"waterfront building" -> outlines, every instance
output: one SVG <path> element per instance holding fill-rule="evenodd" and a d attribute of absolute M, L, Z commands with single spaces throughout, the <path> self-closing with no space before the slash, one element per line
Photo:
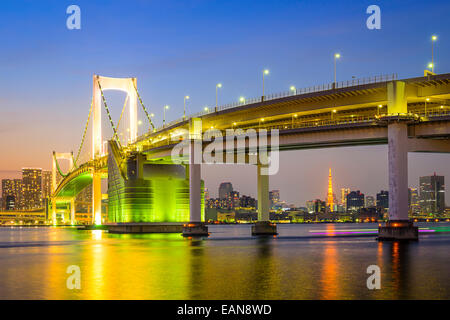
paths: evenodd
<path fill-rule="evenodd" d="M 437 176 L 435 172 L 435 175 L 429 176 L 420 177 L 419 181 L 420 183 L 420 201 L 419 199 L 420 207 L 422 212 L 428 214 L 442 214 L 445 209 L 445 191 L 444 176 Z"/>
<path fill-rule="evenodd" d="M 375 200 L 373 196 L 366 196 L 365 199 L 365 207 L 367 208 L 376 206 L 375 205 Z"/>
<path fill-rule="evenodd" d="M 351 191 L 347 196 L 347 211 L 350 212 L 356 212 L 360 209 L 364 207 L 365 198 L 364 194 L 359 191 L 361 190 L 356 190 L 358 191 Z"/>
<path fill-rule="evenodd" d="M 341 204 L 345 209 L 347 206 L 347 196 L 350 192 L 350 188 L 341 188 Z"/>
<path fill-rule="evenodd" d="M 22 171 L 23 200 L 23 209 L 33 209 L 42 207 L 42 169 L 38 168 L 23 168 Z"/>
<path fill-rule="evenodd" d="M 377 193 L 376 198 L 376 203 L 377 207 L 384 208 L 386 211 L 389 207 L 389 192 L 387 191 L 381 190 L 380 193 Z"/>
<path fill-rule="evenodd" d="M 224 182 L 220 184 L 219 189 L 219 199 L 227 199 L 229 195 L 233 192 L 233 188 L 231 183 L 229 182 Z"/>
<path fill-rule="evenodd" d="M 419 196 L 417 188 L 409 188 L 408 191 L 408 202 L 411 214 L 419 214 L 420 212 Z"/>
<path fill-rule="evenodd" d="M 3 201 L 1 209 L 6 210 L 17 210 L 22 209 L 22 191 L 23 193 L 22 180 L 20 179 L 2 179 L 2 197 Z"/>

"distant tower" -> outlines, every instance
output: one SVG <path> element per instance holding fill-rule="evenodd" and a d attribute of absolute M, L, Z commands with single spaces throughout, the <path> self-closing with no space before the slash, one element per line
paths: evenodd
<path fill-rule="evenodd" d="M 328 208 L 329 206 L 330 212 L 333 212 L 334 203 L 334 199 L 332 185 L 332 179 L 331 168 L 329 168 L 328 186 L 327 203 Z"/>

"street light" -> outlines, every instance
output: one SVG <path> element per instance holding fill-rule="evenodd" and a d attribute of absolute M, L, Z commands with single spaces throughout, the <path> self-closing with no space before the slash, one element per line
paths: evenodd
<path fill-rule="evenodd" d="M 245 98 L 241 96 L 239 99 L 239 102 L 243 104 L 245 103 Z"/>
<path fill-rule="evenodd" d="M 268 69 L 264 69 L 262 74 L 263 84 L 262 99 L 263 100 L 264 100 L 265 86 L 265 75 L 268 75 L 269 74 L 269 70 Z"/>
<path fill-rule="evenodd" d="M 209 111 L 209 108 L 208 107 L 204 107 L 204 111 L 207 112 Z"/>
<path fill-rule="evenodd" d="M 340 54 L 339 53 L 335 53 L 334 56 L 334 83 L 336 87 L 336 60 L 340 58 Z"/>
<path fill-rule="evenodd" d="M 292 129 L 294 126 L 294 117 L 296 119 L 297 118 L 297 114 L 294 114 L 292 117 Z"/>
<path fill-rule="evenodd" d="M 216 101 L 215 112 L 219 111 L 218 110 L 218 88 L 220 88 L 223 86 L 221 85 L 223 84 L 219 83 L 217 84 L 216 85 Z"/>
<path fill-rule="evenodd" d="M 184 115 L 183 117 L 185 120 L 186 116 L 186 100 L 191 98 L 187 95 L 184 97 Z"/>
<path fill-rule="evenodd" d="M 169 107 L 168 105 L 165 105 L 163 111 L 163 128 L 165 125 L 165 111 L 170 108 Z"/>
<path fill-rule="evenodd" d="M 380 109 L 384 106 L 380 104 L 379 106 L 378 104 L 377 113 L 379 116 L 380 114 Z"/>
<path fill-rule="evenodd" d="M 433 45 L 436 40 L 437 42 L 437 37 L 436 35 L 432 35 L 431 39 L 432 41 L 432 53 L 431 58 L 432 56 L 431 63 L 431 71 L 434 72 L 434 54 L 433 49 L 434 51 Z"/>
<path fill-rule="evenodd" d="M 290 86 L 290 90 L 295 94 L 296 94 L 296 87 L 294 86 Z"/>
<path fill-rule="evenodd" d="M 331 120 L 333 120 L 333 115 L 338 112 L 337 111 L 336 109 L 333 109 L 331 115 Z"/>
<path fill-rule="evenodd" d="M 427 102 L 431 101 L 430 100 L 430 98 L 426 98 L 425 101 L 425 118 L 427 115 Z"/>

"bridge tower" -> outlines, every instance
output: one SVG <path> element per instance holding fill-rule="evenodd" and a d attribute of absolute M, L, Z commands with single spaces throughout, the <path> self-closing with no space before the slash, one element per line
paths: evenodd
<path fill-rule="evenodd" d="M 102 149 L 103 144 L 101 127 L 102 119 L 102 91 L 109 90 L 117 90 L 126 92 L 129 99 L 129 130 L 128 143 L 133 143 L 137 137 L 137 129 L 138 125 L 137 120 L 137 94 L 136 90 L 137 80 L 136 78 L 114 78 L 95 75 L 93 77 L 93 115 L 92 154 L 94 159 L 100 158 L 107 151 Z M 93 216 L 93 224 L 101 224 L 101 201 L 102 197 L 101 186 L 101 173 L 94 171 L 93 174 L 93 194 L 92 198 Z"/>
<path fill-rule="evenodd" d="M 409 219 L 408 212 L 408 123 L 412 120 L 407 111 L 407 98 L 405 88 L 405 82 L 399 81 L 395 81 L 387 83 L 388 115 L 384 118 L 388 124 L 388 160 L 389 182 L 389 220 L 386 225 L 379 227 L 379 240 L 418 240 L 418 230 Z"/>
<path fill-rule="evenodd" d="M 57 187 L 57 169 L 59 169 L 57 161 L 60 160 L 65 160 L 69 161 L 69 171 L 70 171 L 74 168 L 73 153 L 74 152 L 66 153 L 61 153 L 53 152 L 52 163 L 52 194 L 54 193 Z M 53 196 L 51 200 L 52 204 L 52 223 L 56 225 L 56 200 Z M 72 224 L 73 224 L 75 220 L 75 216 L 73 213 L 73 218 L 71 214 L 71 220 Z M 71 210 L 72 208 L 72 201 L 71 203 Z M 75 212 L 74 209 L 73 207 L 73 212 Z"/>

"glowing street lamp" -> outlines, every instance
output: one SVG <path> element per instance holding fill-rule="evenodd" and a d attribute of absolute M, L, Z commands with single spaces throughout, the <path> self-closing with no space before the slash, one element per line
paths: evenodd
<path fill-rule="evenodd" d="M 169 109 L 169 106 L 167 105 L 165 105 L 163 111 L 163 128 L 165 125 L 165 111 Z"/>
<path fill-rule="evenodd" d="M 430 98 L 426 98 L 425 101 L 425 118 L 427 115 L 427 102 L 431 101 L 430 100 Z"/>
<path fill-rule="evenodd" d="M 269 74 L 269 70 L 268 69 L 264 69 L 262 73 L 263 86 L 262 95 L 262 100 L 264 100 L 265 90 L 265 75 L 268 75 Z"/>
<path fill-rule="evenodd" d="M 337 110 L 335 109 L 333 109 L 331 115 L 331 120 L 333 120 L 334 114 L 338 113 L 337 112 Z"/>
<path fill-rule="evenodd" d="M 340 53 L 335 53 L 334 56 L 334 83 L 336 86 L 336 60 L 340 58 Z"/>
<path fill-rule="evenodd" d="M 290 90 L 294 93 L 292 94 L 296 94 L 296 87 L 294 86 L 290 86 Z"/>
<path fill-rule="evenodd" d="M 245 104 L 245 98 L 241 96 L 239 99 L 239 102 L 243 104 Z"/>
<path fill-rule="evenodd" d="M 208 107 L 204 107 L 204 111 L 207 112 L 209 111 L 209 108 Z"/>
<path fill-rule="evenodd" d="M 186 116 L 186 100 L 190 99 L 190 98 L 187 94 L 184 98 L 184 113 L 183 117 L 185 120 Z"/>
<path fill-rule="evenodd" d="M 432 50 L 431 59 L 432 57 L 431 62 L 431 71 L 434 72 L 434 54 L 433 49 L 434 51 L 433 45 L 436 40 L 437 42 L 437 37 L 436 35 L 432 35 L 431 39 L 432 41 Z"/>
<path fill-rule="evenodd" d="M 380 104 L 381 105 L 378 105 L 377 111 L 377 115 L 380 115 L 380 109 L 384 106 Z"/>
<path fill-rule="evenodd" d="M 216 85 L 216 101 L 215 112 L 219 111 L 218 110 L 218 88 L 220 88 L 223 86 L 221 85 L 223 84 L 219 83 L 217 84 Z"/>

